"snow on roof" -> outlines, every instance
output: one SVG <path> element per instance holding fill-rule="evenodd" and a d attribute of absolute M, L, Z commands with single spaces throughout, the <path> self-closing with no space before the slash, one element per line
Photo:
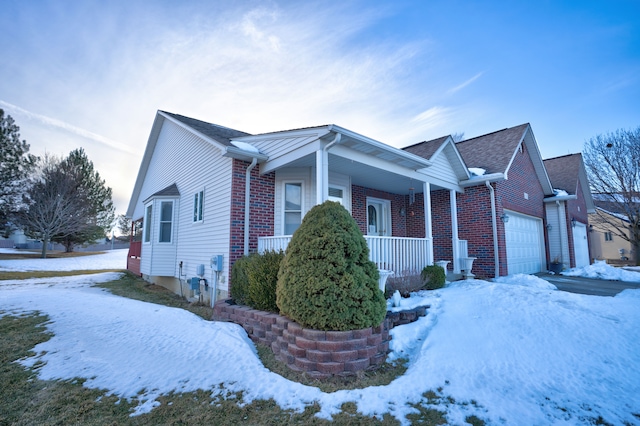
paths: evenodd
<path fill-rule="evenodd" d="M 486 172 L 486 170 L 482 168 L 472 167 L 467 168 L 472 175 L 471 178 L 483 176 Z"/>
<path fill-rule="evenodd" d="M 259 149 L 252 145 L 248 143 L 240 141 L 232 140 L 229 142 L 236 147 L 245 151 L 258 154 L 260 153 Z"/>

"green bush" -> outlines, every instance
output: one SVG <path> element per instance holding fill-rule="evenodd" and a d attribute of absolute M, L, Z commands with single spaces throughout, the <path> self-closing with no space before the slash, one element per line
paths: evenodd
<path fill-rule="evenodd" d="M 421 273 L 421 277 L 424 283 L 424 288 L 428 290 L 433 290 L 443 288 L 446 281 L 446 276 L 443 268 L 439 266 L 435 265 L 429 265 L 424 267 Z"/>
<path fill-rule="evenodd" d="M 277 304 L 282 314 L 306 327 L 322 330 L 342 330 L 359 329 L 379 325 L 384 319 L 386 312 L 386 302 L 383 294 L 378 287 L 379 274 L 375 264 L 368 260 L 368 248 L 365 240 L 355 221 L 344 207 L 338 203 L 328 201 L 312 208 L 306 215 L 301 225 L 292 238 L 280 267 L 277 286 Z"/>
<path fill-rule="evenodd" d="M 248 283 L 248 287 L 247 291 L 248 297 L 247 304 L 256 309 L 274 312 L 279 312 L 276 302 L 276 289 L 280 264 L 284 256 L 283 252 L 268 251 L 260 255 L 251 256 L 247 267 Z"/>
<path fill-rule="evenodd" d="M 236 303 L 241 304 L 247 304 L 249 282 L 247 269 L 251 258 L 254 254 L 249 256 L 245 256 L 237 260 L 233 265 L 231 272 L 231 296 Z"/>

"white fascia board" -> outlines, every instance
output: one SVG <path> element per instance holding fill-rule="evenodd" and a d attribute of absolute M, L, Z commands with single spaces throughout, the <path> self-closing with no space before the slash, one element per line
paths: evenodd
<path fill-rule="evenodd" d="M 548 203 L 559 201 L 575 200 L 577 199 L 577 195 L 564 195 L 560 196 L 556 196 L 545 198 L 544 197 L 543 202 Z"/>
<path fill-rule="evenodd" d="M 412 162 L 417 163 L 417 167 L 413 168 L 416 170 L 432 166 L 432 162 L 420 156 L 407 152 L 359 134 L 335 125 L 329 126 L 329 130 L 360 141 L 372 146 L 378 149 L 392 154 Z M 333 149 L 331 151 L 333 154 Z"/>
<path fill-rule="evenodd" d="M 148 169 L 157 141 L 161 128 L 166 116 L 159 111 L 157 111 L 147 143 L 143 157 L 136 180 L 132 194 L 125 216 L 130 219 L 135 220 L 132 216 L 135 210 Z"/>
<path fill-rule="evenodd" d="M 506 180 L 506 175 L 503 173 L 494 173 L 492 174 L 488 174 L 469 179 L 460 182 L 460 186 L 464 187 L 468 187 L 480 185 L 485 185 L 487 181 L 491 183 L 499 181 Z"/>

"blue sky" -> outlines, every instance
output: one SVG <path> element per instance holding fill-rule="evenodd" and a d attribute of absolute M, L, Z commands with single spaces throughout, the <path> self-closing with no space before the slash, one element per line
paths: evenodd
<path fill-rule="evenodd" d="M 4 57 L 0 72 L 0 106 L 16 120 L 33 153 L 65 155 L 81 145 L 112 189 L 119 214 L 126 209 L 156 110 L 161 109 L 253 133 L 333 123 L 398 148 L 452 133 L 463 133 L 469 138 L 527 122 L 531 124 L 544 159 L 581 151 L 586 140 L 601 133 L 640 126 L 640 1 L 627 1 L 402 1 L 71 1 L 4 1 L 0 18 L 0 43 Z"/>

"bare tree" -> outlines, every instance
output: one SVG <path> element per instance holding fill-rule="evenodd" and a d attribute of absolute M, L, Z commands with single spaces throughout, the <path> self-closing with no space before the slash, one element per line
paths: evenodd
<path fill-rule="evenodd" d="M 48 244 L 53 236 L 60 235 L 72 235 L 85 222 L 80 219 L 86 216 L 89 208 L 83 197 L 82 191 L 78 191 L 78 183 L 74 176 L 66 173 L 59 166 L 61 160 L 50 156 L 45 156 L 36 175 L 32 180 L 31 184 L 23 196 L 23 206 L 16 216 L 17 221 L 23 228 L 26 234 L 43 242 L 42 258 L 46 258 Z"/>
<path fill-rule="evenodd" d="M 636 265 L 640 265 L 640 127 L 632 130 L 619 130 L 615 132 L 596 136 L 585 143 L 583 157 L 588 174 L 592 192 L 600 207 L 612 214 L 602 214 L 599 209 L 594 222 L 606 226 L 616 235 L 624 240 L 629 241 L 632 247 L 632 255 L 635 260 Z"/>

